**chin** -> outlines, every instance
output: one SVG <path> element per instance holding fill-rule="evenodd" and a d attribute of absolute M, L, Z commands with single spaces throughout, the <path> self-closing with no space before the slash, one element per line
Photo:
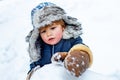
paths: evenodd
<path fill-rule="evenodd" d="M 48 45 L 54 45 L 58 43 L 56 43 L 51 43 Z"/>
<path fill-rule="evenodd" d="M 51 45 L 55 45 L 60 41 L 57 41 L 53 42 L 48 42 L 47 44 Z"/>

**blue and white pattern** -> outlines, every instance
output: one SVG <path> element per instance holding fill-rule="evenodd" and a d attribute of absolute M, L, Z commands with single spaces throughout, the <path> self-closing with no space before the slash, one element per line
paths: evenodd
<path fill-rule="evenodd" d="M 56 5 L 50 2 L 42 2 L 44 3 L 40 3 L 39 5 L 32 9 L 34 10 L 31 11 L 31 15 L 32 25 L 33 23 L 33 17 L 36 12 L 41 9 L 48 6 L 51 6 Z M 33 27 L 35 27 L 34 24 Z"/>

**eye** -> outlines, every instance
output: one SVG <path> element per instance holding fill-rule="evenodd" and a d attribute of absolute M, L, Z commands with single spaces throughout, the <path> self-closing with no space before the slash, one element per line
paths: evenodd
<path fill-rule="evenodd" d="M 40 31 L 40 33 L 45 33 L 46 31 L 47 30 L 44 30 Z"/>
<path fill-rule="evenodd" d="M 52 31 L 53 30 L 57 27 L 51 27 Z"/>

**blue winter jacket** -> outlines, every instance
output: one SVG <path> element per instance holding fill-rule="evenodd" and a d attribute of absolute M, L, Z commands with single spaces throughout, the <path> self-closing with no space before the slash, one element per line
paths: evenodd
<path fill-rule="evenodd" d="M 62 39 L 58 44 L 54 45 L 49 45 L 43 42 L 42 41 L 41 48 L 41 58 L 37 61 L 30 64 L 30 70 L 31 70 L 38 65 L 40 65 L 40 67 L 45 66 L 43 65 L 51 63 L 51 58 L 54 53 L 59 52 L 68 52 L 74 45 L 79 44 L 83 44 L 82 41 L 81 37 L 77 37 L 76 39 L 72 38 L 68 39 Z"/>

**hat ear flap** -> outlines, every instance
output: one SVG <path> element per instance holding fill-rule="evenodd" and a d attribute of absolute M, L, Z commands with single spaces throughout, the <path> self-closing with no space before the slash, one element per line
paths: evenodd
<path fill-rule="evenodd" d="M 28 50 L 30 58 L 30 62 L 33 62 L 38 60 L 39 58 L 40 60 L 41 55 L 40 57 L 40 53 L 38 49 L 37 48 L 39 47 L 36 47 L 36 42 L 39 36 L 39 30 L 38 29 L 34 29 L 30 31 L 30 32 L 26 37 L 26 41 L 30 43 L 29 44 Z"/>
<path fill-rule="evenodd" d="M 30 38 L 32 34 L 33 30 L 31 30 L 25 38 L 26 42 L 29 42 Z"/>
<path fill-rule="evenodd" d="M 76 18 L 68 16 L 64 16 L 63 19 L 65 23 L 66 27 L 64 31 L 63 36 L 64 39 L 68 39 L 72 37 L 75 38 L 76 38 L 82 34 L 82 29 L 80 21 L 79 23 L 78 20 Z"/>

